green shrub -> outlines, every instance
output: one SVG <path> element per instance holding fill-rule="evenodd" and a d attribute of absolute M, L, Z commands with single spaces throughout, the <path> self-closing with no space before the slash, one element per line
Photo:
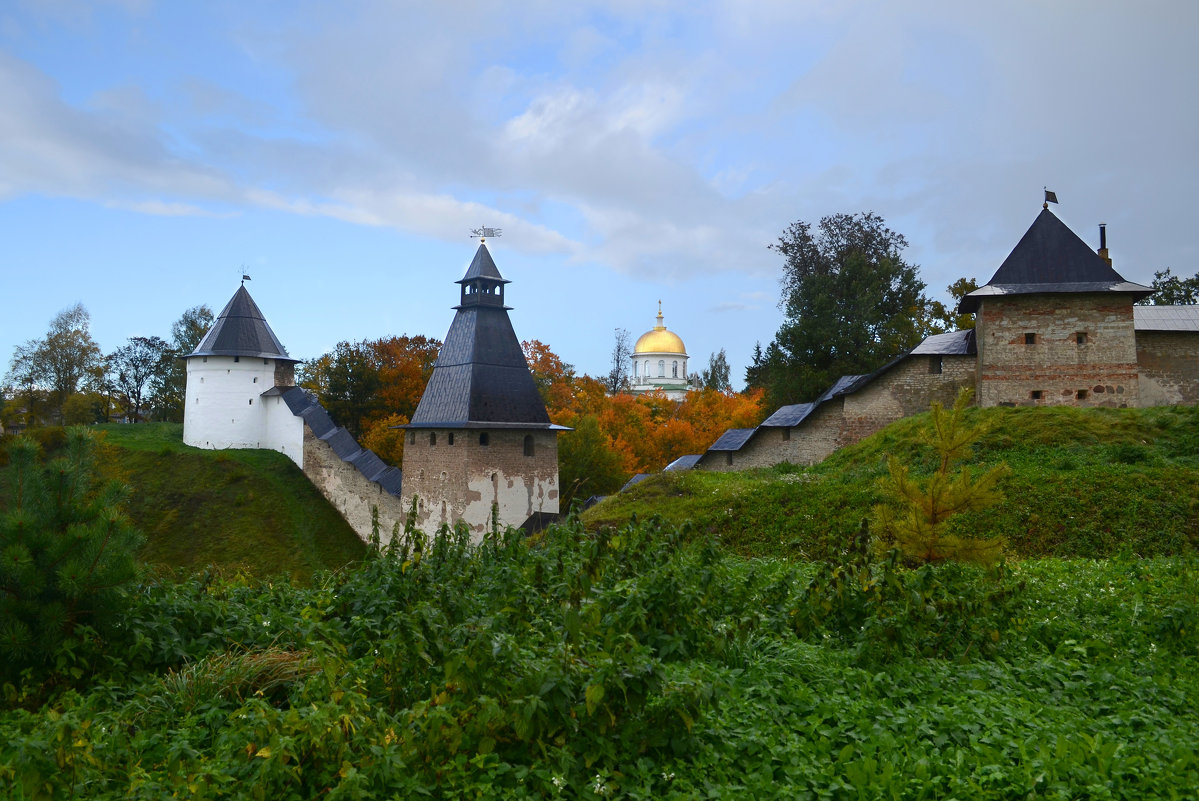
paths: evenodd
<path fill-rule="evenodd" d="M 1022 583 L 1014 582 L 1003 565 L 985 568 L 952 562 L 909 569 L 902 566 L 896 549 L 879 558 L 870 542 L 865 521 L 857 534 L 849 539 L 843 560 L 823 563 L 798 598 L 792 617 L 794 630 L 802 638 L 817 642 L 829 639 L 852 649 L 857 664 L 880 664 L 905 656 L 966 659 L 974 656 L 989 657 L 995 654 L 1004 632 L 1012 627 L 1021 609 Z"/>

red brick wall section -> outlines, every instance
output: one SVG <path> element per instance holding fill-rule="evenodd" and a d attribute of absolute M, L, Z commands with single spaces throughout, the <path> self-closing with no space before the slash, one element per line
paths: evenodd
<path fill-rule="evenodd" d="M 1012 405 L 1064 405 L 1121 407 L 1138 405 L 1137 356 L 1131 301 L 1127 296 L 1103 294 L 1086 295 L 1048 294 L 983 299 L 977 319 L 978 371 L 978 403 L 983 406 Z M 1025 343 L 1027 334 L 1033 335 L 1034 343 Z"/>

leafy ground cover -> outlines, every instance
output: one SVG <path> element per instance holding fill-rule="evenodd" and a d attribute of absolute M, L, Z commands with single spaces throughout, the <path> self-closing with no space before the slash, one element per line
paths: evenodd
<path fill-rule="evenodd" d="M 1150 556 L 1199 551 L 1199 407 L 1167 407 L 1147 409 L 1083 409 L 1056 407 L 1037 409 L 970 409 L 969 418 L 990 421 L 993 429 L 978 443 L 971 464 L 982 469 L 1005 461 L 1011 470 L 999 485 L 1007 500 L 983 512 L 961 516 L 954 525 L 962 535 L 985 537 L 1003 536 L 1014 554 L 1026 557 L 1045 556 L 1100 558 L 1121 553 Z M 697 530 L 720 536 L 725 545 L 747 555 L 822 559 L 839 548 L 845 531 L 852 531 L 882 497 L 878 482 L 886 473 L 886 456 L 893 453 L 914 464 L 913 475 L 927 475 L 933 468 L 932 450 L 919 439 L 929 415 L 923 414 L 899 422 L 807 469 L 789 465 L 735 473 L 687 472 L 658 474 L 586 511 L 583 518 L 589 528 L 623 524 L 637 515 L 658 514 L 675 523 L 690 521 Z"/>
<path fill-rule="evenodd" d="M 243 572 L 264 578 L 285 573 L 306 582 L 315 571 L 335 569 L 364 556 L 365 547 L 348 525 L 287 457 L 274 451 L 252 449 L 213 451 L 183 445 L 180 424 L 110 425 L 89 427 L 103 436 L 99 464 L 102 477 L 118 479 L 132 488 L 124 509 L 146 540 L 138 555 L 140 562 L 161 570 L 179 570 L 184 574 L 211 566 L 228 573 Z M 44 451 L 54 452 L 66 438 L 62 429 L 38 430 Z"/>
<path fill-rule="evenodd" d="M 737 556 L 705 534 L 650 520 L 589 535 L 577 522 L 553 527 L 532 543 L 511 532 L 472 550 L 461 537 L 407 538 L 396 551 L 305 585 L 198 578 L 141 585 L 119 627 L 105 634 L 83 632 L 60 651 L 53 671 L 6 678 L 0 725 L 0 783 L 16 798 L 667 798 L 849 799 L 1188 798 L 1199 783 L 1199 640 L 1199 561 L 1194 557 L 1025 560 L 999 573 L 951 565 L 906 572 L 889 591 L 885 562 L 850 582 L 833 581 L 840 566 Z M 923 652 L 963 611 L 933 591 L 937 587 L 980 598 L 1002 588 L 1011 602 L 984 607 L 992 648 L 929 658 Z M 895 617 L 919 635 L 897 647 L 882 647 Z"/>

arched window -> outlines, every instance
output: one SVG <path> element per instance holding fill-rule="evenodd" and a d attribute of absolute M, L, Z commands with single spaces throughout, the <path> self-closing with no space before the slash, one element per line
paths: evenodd
<path fill-rule="evenodd" d="M 524 438 L 524 457 L 534 457 L 534 439 L 532 435 L 526 435 Z"/>
<path fill-rule="evenodd" d="M 489 435 L 486 431 L 479 434 L 478 442 L 480 446 L 489 446 Z"/>
<path fill-rule="evenodd" d="M 650 376 L 650 364 L 649 360 L 645 360 L 644 365 L 643 375 L 647 380 Z"/>
<path fill-rule="evenodd" d="M 639 365 L 635 360 L 633 363 L 633 374 L 635 378 L 639 376 Z"/>
<path fill-rule="evenodd" d="M 672 378 L 678 378 L 678 360 L 672 362 Z"/>
<path fill-rule="evenodd" d="M 658 377 L 665 377 L 665 360 L 659 360 L 658 365 Z"/>

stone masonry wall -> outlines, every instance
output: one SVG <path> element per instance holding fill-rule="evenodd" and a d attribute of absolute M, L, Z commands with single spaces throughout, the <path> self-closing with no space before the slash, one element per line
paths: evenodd
<path fill-rule="evenodd" d="M 985 407 L 1001 405 L 1063 405 L 1120 407 L 1139 405 L 1137 352 L 1131 300 L 1127 296 L 1106 294 L 1080 295 L 1058 294 L 1050 295 L 984 298 L 976 321 L 978 357 L 978 404 Z"/>
<path fill-rule="evenodd" d="M 1173 405 L 1178 404 L 1199 404 L 1199 335 L 1186 332 L 1142 331 L 1137 333 L 1136 342 L 1140 384 L 1139 399 L 1141 406 Z"/>
<path fill-rule="evenodd" d="M 928 410 L 934 401 L 951 407 L 961 387 L 974 387 L 976 372 L 975 356 L 955 355 L 911 355 L 856 393 L 845 396 L 844 405 L 837 447 L 843 447 L 858 441 L 896 421 Z"/>
<path fill-rule="evenodd" d="M 707 453 L 697 467 L 704 470 L 727 471 L 771 466 L 782 462 L 809 465 L 821 461 L 837 449 L 853 443 L 898 420 L 927 410 L 934 400 L 951 406 L 960 388 L 974 385 L 976 361 L 972 355 L 915 355 L 907 358 L 857 392 L 823 404 L 799 425 L 791 428 L 759 428 L 748 442 L 734 454 L 730 465 L 726 453 Z"/>
<path fill-rule="evenodd" d="M 481 539 L 492 524 L 493 509 L 498 509 L 500 526 L 520 526 L 535 512 L 557 513 L 559 509 L 557 437 L 555 432 L 543 430 L 418 429 L 409 431 L 404 453 L 403 482 L 404 509 L 411 509 L 413 496 L 418 499 L 416 526 L 431 535 L 443 524 L 467 523 L 475 540 Z M 525 436 L 533 438 L 533 456 L 525 456 Z"/>
<path fill-rule="evenodd" d="M 304 426 L 303 444 L 304 452 L 303 470 L 307 477 L 344 518 L 363 541 L 368 543 L 372 532 L 372 507 L 378 507 L 381 544 L 389 543 L 392 532 L 397 523 L 401 532 L 404 526 L 404 508 L 400 500 L 363 476 L 352 464 L 342 461 L 328 444 L 316 437 L 308 427 Z"/>

